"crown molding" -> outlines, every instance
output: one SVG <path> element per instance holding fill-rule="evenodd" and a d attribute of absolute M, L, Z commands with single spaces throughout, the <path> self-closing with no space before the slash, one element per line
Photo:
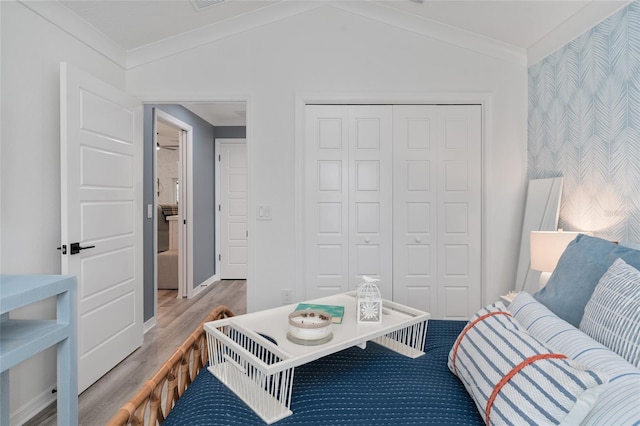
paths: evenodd
<path fill-rule="evenodd" d="M 18 0 L 18 2 L 35 13 L 59 28 L 90 48 L 122 68 L 126 68 L 126 61 L 127 55 L 126 51 L 101 32 L 71 11 L 58 1 L 36 1 Z"/>
<path fill-rule="evenodd" d="M 461 48 L 508 62 L 526 66 L 527 58 L 525 50 L 473 33 L 431 20 L 410 14 L 373 1 L 281 1 L 247 13 L 140 47 L 126 51 L 101 32 L 71 11 L 58 1 L 37 1 L 17 0 L 23 5 L 124 69 L 128 70 L 238 34 L 322 7 L 331 7 L 387 25 L 417 34 Z"/>
<path fill-rule="evenodd" d="M 132 69 L 151 62 L 189 50 L 268 24 L 322 7 L 331 7 L 388 25 L 418 34 L 488 56 L 525 66 L 527 62 L 525 50 L 466 31 L 423 18 L 408 14 L 399 10 L 370 1 L 343 2 L 339 1 L 324 2 L 308 1 L 282 1 L 272 5 L 208 26 L 184 33 L 174 37 L 128 51 L 127 69 Z"/>
<path fill-rule="evenodd" d="M 633 0 L 626 0 L 622 2 L 618 1 L 593 1 L 587 4 L 575 14 L 527 49 L 528 68 L 532 66 L 589 30 L 612 15 L 628 5 Z"/>
<path fill-rule="evenodd" d="M 264 7 L 229 19 L 196 29 L 128 51 L 127 69 L 132 69 L 158 60 L 167 57 L 200 47 L 207 44 L 287 18 L 320 7 L 319 3 L 312 1 L 281 1 Z"/>
<path fill-rule="evenodd" d="M 328 3 L 334 7 L 389 25 L 468 50 L 498 59 L 521 65 L 526 66 L 526 50 L 521 48 L 496 40 L 442 23 L 405 12 L 377 2 L 338 2 Z"/>

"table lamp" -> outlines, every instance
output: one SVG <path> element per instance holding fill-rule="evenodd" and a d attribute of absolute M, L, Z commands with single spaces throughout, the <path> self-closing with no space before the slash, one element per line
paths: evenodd
<path fill-rule="evenodd" d="M 545 285 L 556 266 L 560 257 L 569 243 L 575 239 L 581 232 L 545 231 L 532 231 L 530 234 L 531 269 L 541 271 L 540 282 L 541 289 Z"/>

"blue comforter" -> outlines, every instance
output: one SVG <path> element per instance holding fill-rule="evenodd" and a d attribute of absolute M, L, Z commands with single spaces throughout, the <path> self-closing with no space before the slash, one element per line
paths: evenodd
<path fill-rule="evenodd" d="M 294 414 L 276 423 L 282 425 L 477 425 L 484 424 L 472 400 L 461 383 L 447 368 L 447 356 L 456 338 L 465 325 L 467 321 L 429 320 L 425 347 L 425 355 L 415 359 L 405 357 L 376 344 L 369 342 L 365 350 L 355 347 L 336 353 L 295 369 L 291 409 Z M 204 368 L 175 406 L 165 422 L 164 426 L 185 425 L 260 425 L 265 424 L 255 413 Z"/>

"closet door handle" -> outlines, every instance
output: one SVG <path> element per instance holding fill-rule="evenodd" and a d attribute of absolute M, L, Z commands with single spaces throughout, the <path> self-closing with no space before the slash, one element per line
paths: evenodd
<path fill-rule="evenodd" d="M 364 239 L 365 243 L 369 244 L 371 241 L 372 240 L 368 237 Z"/>
<path fill-rule="evenodd" d="M 415 242 L 418 243 L 420 243 L 422 240 L 420 236 L 416 236 L 415 238 Z"/>

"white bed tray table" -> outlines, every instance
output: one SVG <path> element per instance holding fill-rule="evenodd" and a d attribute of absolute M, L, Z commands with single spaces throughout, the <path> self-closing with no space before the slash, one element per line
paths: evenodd
<path fill-rule="evenodd" d="M 406 356 L 415 358 L 424 354 L 423 349 L 430 314 L 422 311 L 389 301 L 383 301 L 382 324 L 359 324 L 356 319 L 356 292 L 349 292 L 312 300 L 305 303 L 345 306 L 342 324 L 333 324 L 332 329 L 333 336 L 329 342 L 317 345 L 303 345 L 294 343 L 287 338 L 289 314 L 298 306 L 294 304 L 206 323 L 204 327 L 207 335 L 209 354 L 209 371 L 238 396 L 268 424 L 275 422 L 292 414 L 290 408 L 294 371 L 296 367 L 356 345 L 365 350 L 367 341 L 373 341 Z"/>

